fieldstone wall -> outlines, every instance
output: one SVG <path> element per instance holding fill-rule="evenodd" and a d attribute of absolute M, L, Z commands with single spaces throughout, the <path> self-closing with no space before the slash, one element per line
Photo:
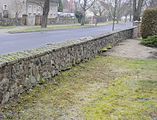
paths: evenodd
<path fill-rule="evenodd" d="M 23 25 L 22 20 L 22 18 L 20 18 L 17 20 L 14 18 L 0 18 L 0 26 L 8 26 L 19 25 Z M 17 21 L 18 21 L 18 22 L 17 23 Z"/>
<path fill-rule="evenodd" d="M 10 99 L 18 96 L 25 91 L 31 88 L 39 83 L 44 79 L 45 80 L 52 80 L 55 75 L 64 70 L 71 68 L 72 66 L 77 64 L 85 60 L 95 57 L 102 48 L 109 45 L 114 45 L 122 40 L 129 39 L 133 37 L 135 32 L 134 32 L 137 28 L 133 27 L 135 28 L 125 29 L 127 30 L 118 31 L 108 34 L 95 37 L 90 37 L 72 41 L 69 41 L 65 43 L 61 44 L 56 44 L 48 45 L 44 47 L 28 51 L 20 52 L 12 54 L 0 56 L 0 104 L 3 104 L 9 101 Z"/>
<path fill-rule="evenodd" d="M 53 24 L 55 25 L 60 24 L 58 25 L 65 24 L 74 24 L 78 23 L 77 19 L 75 18 L 67 18 L 65 17 L 61 18 L 63 17 L 60 17 L 56 18 L 49 18 L 48 21 L 48 25 L 52 25 Z"/>
<path fill-rule="evenodd" d="M 0 26 L 10 26 L 15 25 L 15 19 L 4 18 L 0 18 Z"/>

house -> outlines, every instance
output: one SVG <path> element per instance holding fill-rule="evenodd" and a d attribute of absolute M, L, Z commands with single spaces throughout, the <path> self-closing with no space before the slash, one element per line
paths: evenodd
<path fill-rule="evenodd" d="M 19 19 L 21 18 L 22 23 L 25 25 L 31 25 L 40 24 L 41 20 L 41 17 L 43 9 L 43 2 L 44 4 L 43 0 L 0 0 L 0 18 L 6 18 L 13 19 L 17 18 Z M 50 9 L 48 18 L 55 18 L 57 17 L 58 7 L 58 0 L 50 0 Z"/>
<path fill-rule="evenodd" d="M 63 0 L 63 6 L 64 4 L 63 11 L 63 12 L 68 13 L 74 13 L 76 8 L 74 7 L 76 7 L 75 4 L 75 0 Z"/>

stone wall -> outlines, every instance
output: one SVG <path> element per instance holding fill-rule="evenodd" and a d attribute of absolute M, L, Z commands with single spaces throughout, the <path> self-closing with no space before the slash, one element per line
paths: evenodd
<path fill-rule="evenodd" d="M 58 74 L 60 72 L 70 68 L 74 65 L 75 65 L 85 60 L 91 59 L 91 58 L 95 57 L 102 48 L 109 45 L 114 45 L 122 40 L 128 39 L 133 37 L 135 32 L 133 31 L 138 28 L 134 28 L 136 27 L 120 31 L 113 32 L 109 34 L 101 35 L 100 35 L 96 37 L 90 37 L 82 39 L 71 41 L 61 44 L 54 44 L 50 45 L 40 48 L 28 51 L 15 53 L 7 55 L 0 56 L 0 103 L 3 104 L 7 102 L 12 98 L 16 97 L 25 91 L 31 88 L 39 83 L 44 79 L 45 80 L 52 80 L 54 76 Z"/>
<path fill-rule="evenodd" d="M 8 26 L 19 25 L 23 25 L 22 22 L 22 18 L 20 18 L 17 20 L 14 18 L 0 18 L 0 26 Z"/>
<path fill-rule="evenodd" d="M 15 19 L 4 18 L 0 18 L 0 26 L 10 26 L 15 25 Z"/>
<path fill-rule="evenodd" d="M 55 24 L 74 24 L 78 23 L 78 20 L 75 18 L 69 18 L 63 17 L 65 18 L 59 18 L 57 19 Z"/>
<path fill-rule="evenodd" d="M 15 18 L 0 18 L 0 26 L 8 26 L 19 25 L 23 26 L 21 25 L 29 25 L 27 26 L 36 25 L 40 25 L 41 23 L 41 17 L 35 16 L 24 16 L 23 14 L 23 17 L 18 19 L 17 22 Z M 49 18 L 48 21 L 48 25 L 52 25 L 63 24 L 74 24 L 78 23 L 77 19 L 67 18 L 57 18 L 59 19 L 55 18 Z"/>

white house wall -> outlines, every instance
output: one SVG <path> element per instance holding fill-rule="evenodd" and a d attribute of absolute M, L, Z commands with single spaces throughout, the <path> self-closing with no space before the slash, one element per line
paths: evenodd
<path fill-rule="evenodd" d="M 7 9 L 9 14 L 8 13 L 10 19 L 11 18 L 15 18 L 16 12 L 18 13 L 18 17 L 22 17 L 22 14 L 26 14 L 26 6 L 25 2 L 26 4 L 26 0 L 0 0 L 0 13 L 3 13 L 4 7 L 4 5 L 7 5 Z"/>
<path fill-rule="evenodd" d="M 43 14 L 43 10 L 42 7 L 36 4 L 32 3 L 27 3 L 27 15 L 32 16 L 38 15 L 42 15 Z M 50 4 L 50 7 L 49 16 L 47 17 L 52 18 L 56 18 L 57 16 L 58 11 L 57 13 L 58 9 L 58 4 L 56 3 L 52 3 L 54 4 Z"/>
<path fill-rule="evenodd" d="M 32 3 L 26 3 L 26 0 L 0 0 L 0 13 L 3 13 L 4 7 L 4 5 L 7 5 L 7 9 L 9 14 L 9 18 L 15 18 L 16 12 L 20 13 L 19 14 L 18 17 L 22 17 L 23 14 L 26 14 L 30 16 L 41 15 L 42 15 L 42 8 L 36 4 Z M 57 16 L 58 7 L 58 3 L 54 3 L 56 2 L 52 3 L 51 2 L 50 7 L 49 18 L 56 18 Z M 16 4 L 17 3 L 19 4 Z"/>
<path fill-rule="evenodd" d="M 56 3 L 52 3 L 54 4 L 50 4 L 50 7 L 49 16 L 47 17 L 52 18 L 56 18 L 58 15 L 58 4 Z"/>

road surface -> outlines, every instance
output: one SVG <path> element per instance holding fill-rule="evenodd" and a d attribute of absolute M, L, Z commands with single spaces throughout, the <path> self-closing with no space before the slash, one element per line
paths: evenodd
<path fill-rule="evenodd" d="M 90 28 L 72 29 L 70 30 L 60 30 L 56 31 L 42 32 L 24 33 L 10 34 L 0 34 L 0 55 L 7 54 L 11 53 L 16 52 L 33 49 L 34 48 L 38 48 L 43 46 L 47 44 L 64 42 L 68 40 L 74 40 L 78 39 L 82 37 L 94 36 L 112 31 L 112 25 L 107 25 L 105 26 Z M 117 24 L 115 27 L 116 30 L 128 28 L 132 26 L 131 22 L 126 24 Z"/>

